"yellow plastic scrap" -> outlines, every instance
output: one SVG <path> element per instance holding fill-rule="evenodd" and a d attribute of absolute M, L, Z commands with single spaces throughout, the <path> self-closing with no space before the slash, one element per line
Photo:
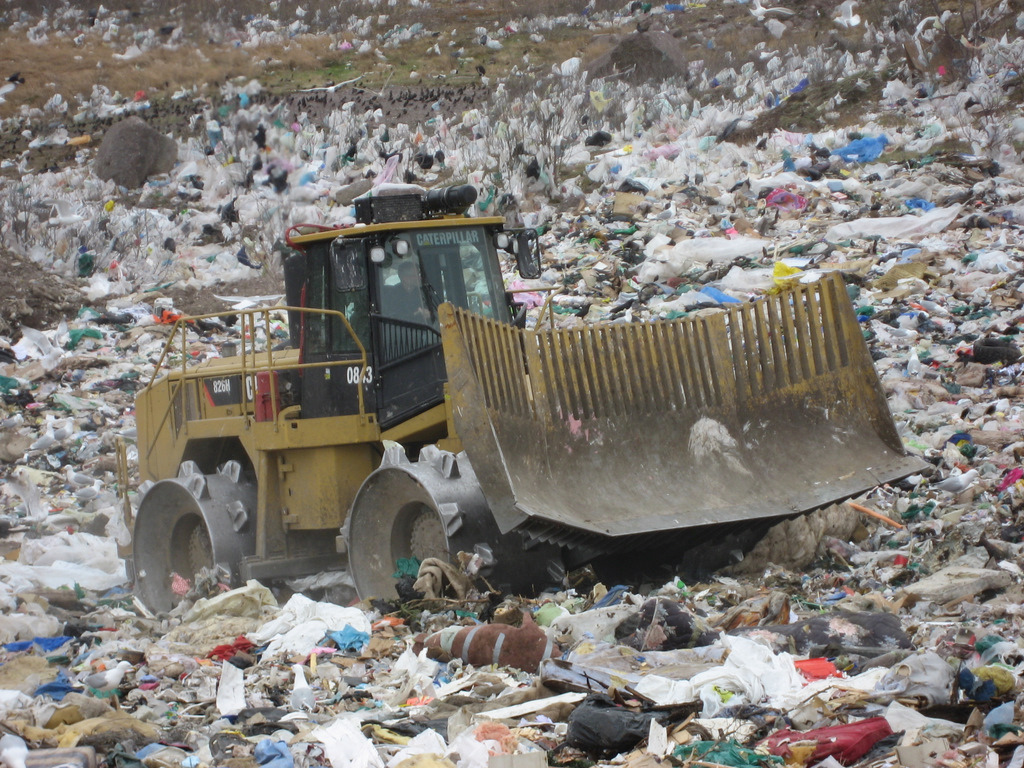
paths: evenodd
<path fill-rule="evenodd" d="M 972 670 L 973 675 L 982 680 L 991 680 L 995 686 L 997 695 L 1006 695 L 1015 689 L 1015 678 L 1012 672 L 1000 666 L 992 665 L 990 666 L 985 666 Z"/>
<path fill-rule="evenodd" d="M 599 114 L 604 112 L 611 103 L 611 99 L 607 98 L 603 92 L 604 91 L 590 91 L 590 100 L 593 107 Z"/>
<path fill-rule="evenodd" d="M 777 261 L 774 265 L 773 275 L 773 279 L 776 285 L 781 286 L 788 285 L 791 280 L 801 275 L 803 271 L 798 268 L 790 266 L 781 261 Z"/>
<path fill-rule="evenodd" d="M 90 737 L 94 738 L 106 734 L 115 734 L 118 739 L 136 738 L 147 742 L 156 741 L 159 737 L 158 729 L 121 711 L 113 711 L 103 716 L 80 721 L 69 727 L 61 726 L 56 730 L 60 734 L 57 746 L 62 749 L 76 746 L 83 738 Z"/>
<path fill-rule="evenodd" d="M 400 745 L 407 745 L 412 737 L 405 736 L 379 725 L 374 724 L 363 727 L 363 734 L 370 737 L 377 743 Z"/>

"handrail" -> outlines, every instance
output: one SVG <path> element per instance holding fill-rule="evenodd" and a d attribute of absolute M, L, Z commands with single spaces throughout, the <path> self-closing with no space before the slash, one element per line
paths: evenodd
<path fill-rule="evenodd" d="M 302 313 L 323 315 L 340 319 L 351 339 L 355 342 L 360 369 L 359 382 L 364 379 L 369 363 L 366 350 L 346 316 L 340 311 L 305 307 L 276 306 L 241 311 L 235 310 L 180 317 L 176 320 L 151 376 L 142 391 L 152 388 L 163 371 L 177 367 L 166 364 L 173 348 L 181 354 L 180 376 L 171 386 L 166 409 L 155 431 L 157 435 L 163 430 L 172 412 L 175 403 L 179 398 L 186 432 L 188 422 L 185 399 L 185 382 L 206 377 L 207 372 L 198 373 L 189 365 L 187 329 L 195 326 L 196 321 L 237 317 L 239 326 L 239 348 L 240 368 L 237 373 L 242 379 L 241 404 L 243 413 L 247 413 L 251 404 L 246 383 L 247 377 L 258 372 L 275 372 L 351 365 L 353 360 L 312 363 L 282 363 L 274 360 L 274 351 L 269 332 L 272 313 Z M 366 414 L 363 386 L 357 388 L 358 415 L 363 418 Z M 266 350 L 257 349 L 259 328 L 266 329 Z M 278 413 L 278 394 L 275 387 L 271 387 L 272 411 Z M 266 362 L 260 366 L 257 356 L 266 351 Z M 156 444 L 154 440 L 147 453 L 147 459 Z M 180 331 L 180 345 L 177 337 Z"/>

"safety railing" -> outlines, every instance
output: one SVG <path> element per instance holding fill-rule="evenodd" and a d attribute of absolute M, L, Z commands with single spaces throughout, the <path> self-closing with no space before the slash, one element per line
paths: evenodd
<path fill-rule="evenodd" d="M 252 414 L 255 401 L 245 383 L 258 373 L 275 373 L 354 365 L 353 357 L 357 357 L 360 367 L 360 382 L 364 379 L 369 363 L 366 350 L 346 316 L 335 310 L 277 306 L 265 308 L 178 317 L 148 383 L 142 392 L 150 391 L 160 376 L 176 370 L 181 371 L 170 386 L 166 408 L 153 434 L 160 434 L 167 424 L 176 404 L 181 410 L 183 423 L 187 431 L 188 418 L 185 397 L 187 383 L 211 376 L 209 369 L 197 370 L 200 360 L 190 366 L 188 331 L 199 332 L 198 321 L 223 320 L 236 317 L 239 328 L 239 348 L 231 358 L 237 358 L 240 364 L 229 373 L 241 376 L 241 410 L 243 414 Z M 272 315 L 284 314 L 291 318 L 313 315 L 322 316 L 328 321 L 333 318 L 338 320 L 351 338 L 358 352 L 344 360 L 316 362 L 286 362 L 281 360 L 285 350 L 275 350 L 271 333 Z M 270 386 L 271 413 L 279 414 L 280 398 L 277 386 Z M 363 388 L 357 387 L 358 415 L 363 418 L 366 414 Z M 180 367 L 168 363 L 176 352 L 180 357 Z M 151 441 L 147 458 L 159 442 Z"/>

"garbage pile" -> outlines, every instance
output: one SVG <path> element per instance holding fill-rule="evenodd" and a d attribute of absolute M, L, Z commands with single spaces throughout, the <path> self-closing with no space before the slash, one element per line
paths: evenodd
<path fill-rule="evenodd" d="M 1013 84 L 1024 41 L 997 41 L 977 55 L 982 78 L 963 83 L 906 74 L 889 81 L 857 126 L 803 133 L 773 128 L 746 144 L 729 140 L 797 93 L 821 51 L 762 72 L 702 73 L 699 85 L 635 86 L 587 80 L 579 60 L 558 67 L 542 100 L 498 90 L 491 108 L 432 115 L 421 124 L 386 123 L 349 100 L 317 122 L 264 98 L 260 82 L 228 83 L 188 138 L 149 137 L 162 151 L 119 170 L 116 148 L 84 149 L 62 170 L 33 172 L 19 159 L 21 179 L 1 181 L 2 240 L 38 270 L 79 282 L 82 309 L 46 326 L 22 325 L 31 308 L 9 318 L 0 338 L 0 605 L 0 762 L 7 766 L 332 766 L 336 768 L 522 768 L 602 762 L 645 768 L 667 761 L 686 766 L 1022 766 L 1021 632 L 1024 453 L 1021 343 L 1024 176 L 1016 121 L 973 123 L 961 116 Z M 231 586 L 202 578 L 173 612 L 157 616 L 133 594 L 124 556 L 132 544 L 134 393 L 150 379 L 189 291 L 224 296 L 223 308 L 276 304 L 284 232 L 296 223 L 348 224 L 352 198 L 386 181 L 448 182 L 473 182 L 481 191 L 475 214 L 498 213 L 540 230 L 545 270 L 538 281 L 506 281 L 531 308 L 530 323 L 649 322 L 711 313 L 835 271 L 843 275 L 907 450 L 924 458 L 932 469 L 849 502 L 780 525 L 727 571 L 618 586 L 583 568 L 555 592 L 529 597 L 496 595 L 470 579 L 457 597 L 445 589 L 416 601 L 335 604 L 314 584 Z M 197 361 L 217 356 L 231 329 L 208 323 L 189 332 L 189 352 Z M 74 111 L 55 103 L 46 114 L 65 121 L 56 137 L 72 135 Z M 258 273 L 266 276 L 260 296 L 238 295 L 234 286 Z M 109 111 L 115 101 L 98 92 L 79 109 Z M 895 112 L 912 122 L 896 132 L 885 126 Z"/>

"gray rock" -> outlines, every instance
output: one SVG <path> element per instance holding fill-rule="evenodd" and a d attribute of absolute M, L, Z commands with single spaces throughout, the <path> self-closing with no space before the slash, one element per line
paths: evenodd
<path fill-rule="evenodd" d="M 148 126 L 140 117 L 132 116 L 115 124 L 106 132 L 95 159 L 93 168 L 95 175 L 104 180 L 112 180 L 119 185 L 130 188 L 140 188 L 150 176 L 168 172 L 172 169 L 177 159 L 177 142 Z"/>
<path fill-rule="evenodd" d="M 373 186 L 372 180 L 366 179 L 359 179 L 350 184 L 339 189 L 334 196 L 334 201 L 342 205 L 351 205 L 355 198 L 368 192 Z"/>

